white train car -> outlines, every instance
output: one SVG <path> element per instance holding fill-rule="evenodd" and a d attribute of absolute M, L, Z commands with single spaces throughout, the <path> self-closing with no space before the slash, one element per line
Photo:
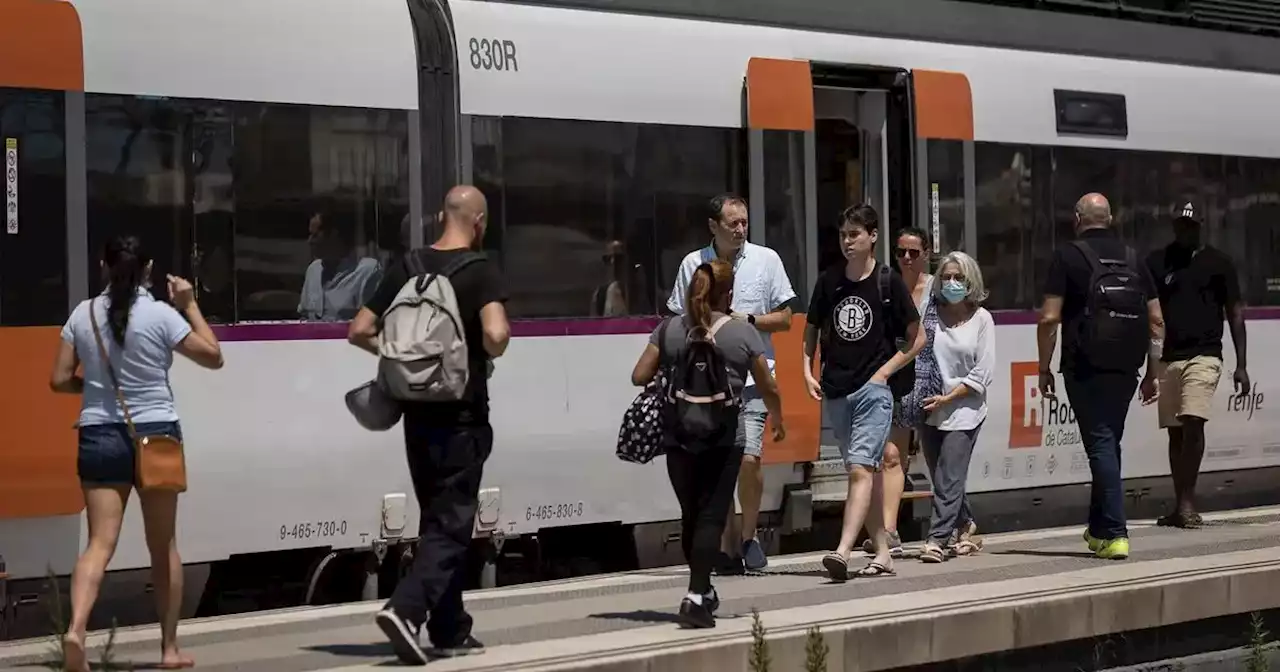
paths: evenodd
<path fill-rule="evenodd" d="M 1000 372 L 969 478 L 975 508 L 987 529 L 1083 519 L 1089 473 L 1069 407 L 1036 398 L 1033 308 L 1051 249 L 1066 240 L 1071 203 L 1088 190 L 1108 193 L 1124 234 L 1146 249 L 1165 243 L 1170 208 L 1191 197 L 1206 205 L 1212 242 L 1235 256 L 1248 301 L 1254 352 L 1272 341 L 1279 288 L 1280 141 L 1267 113 L 1280 102 L 1279 48 L 1260 38 L 944 2 L 872 3 L 855 13 L 834 0 L 802 0 L 744 9 L 730 0 L 525 3 L 466 0 L 7 0 L 0 8 L 0 133 L 6 149 L 6 232 L 0 236 L 0 349 L 6 385 L 0 411 L 0 552 L 7 564 L 8 596 L 0 605 L 0 638 L 38 634 L 47 624 L 45 575 L 67 576 L 87 536 L 75 471 L 75 399 L 46 392 L 57 333 L 71 306 L 99 289 L 96 254 L 109 235 L 138 232 L 156 257 L 157 270 L 192 276 L 224 346 L 226 369 L 208 373 L 179 360 L 171 374 L 188 448 L 190 489 L 181 504 L 179 544 L 188 568 L 188 611 L 206 613 L 387 594 L 417 532 L 417 514 L 399 431 L 366 433 L 346 414 L 341 394 L 371 377 L 374 361 L 345 342 L 345 323 L 299 321 L 297 308 L 312 214 L 344 224 L 355 254 L 387 260 L 432 232 L 405 223 L 427 221 L 451 182 L 472 181 L 489 196 L 491 224 L 486 246 L 507 276 L 515 339 L 491 380 L 495 449 L 485 473 L 475 566 L 492 566 L 495 539 L 532 560 L 532 576 L 651 565 L 678 559 L 677 510 L 662 465 L 629 466 L 613 457 L 618 419 L 634 393 L 627 376 L 664 302 L 681 255 L 706 243 L 704 202 L 723 190 L 749 196 L 752 239 L 779 250 L 799 296 L 795 328 L 775 337 L 790 436 L 766 447 L 766 523 L 788 531 L 808 528 L 811 502 L 838 499 L 842 485 L 831 481 L 820 411 L 799 386 L 801 314 L 817 270 L 834 258 L 834 214 L 849 202 L 868 200 L 882 211 L 888 232 L 912 224 L 930 232 L 935 251 L 969 249 L 985 267 L 999 326 Z M 1280 457 L 1280 420 L 1264 402 L 1279 365 L 1255 355 L 1250 394 L 1237 398 L 1221 385 L 1201 487 L 1209 506 L 1268 501 Z M 1151 409 L 1133 404 L 1123 467 L 1137 512 L 1168 499 L 1164 442 Z M 131 622 L 148 564 L 137 508 L 130 511 L 98 614 Z M 615 282 L 627 300 L 604 308 L 595 293 Z"/>

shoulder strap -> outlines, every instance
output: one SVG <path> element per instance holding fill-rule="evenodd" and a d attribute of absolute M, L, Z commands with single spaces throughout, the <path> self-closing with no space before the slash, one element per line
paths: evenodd
<path fill-rule="evenodd" d="M 672 319 L 676 317 L 669 317 L 664 319 L 659 328 L 658 335 L 658 339 L 659 365 L 662 364 L 664 352 L 665 336 L 669 325 Z"/>
<path fill-rule="evenodd" d="M 1076 247 L 1082 254 L 1090 266 L 1092 276 L 1095 276 L 1103 270 L 1100 258 L 1094 249 L 1083 240 L 1072 241 L 1072 245 Z"/>
<path fill-rule="evenodd" d="M 94 307 L 97 298 L 91 298 L 89 304 L 89 316 L 97 347 L 100 353 L 103 365 L 111 381 L 126 422 L 131 438 L 136 439 L 136 431 L 124 396 L 118 380 L 115 374 L 105 348 L 103 339 L 96 318 Z"/>
<path fill-rule="evenodd" d="M 473 263 L 487 260 L 487 256 L 482 253 L 469 252 L 456 258 L 444 267 L 439 274 L 445 277 L 451 277 L 463 268 Z"/>
<path fill-rule="evenodd" d="M 890 288 L 891 272 L 889 267 L 881 263 L 877 262 L 878 270 L 878 281 L 882 305 L 887 306 L 890 304 L 890 300 L 891 293 Z"/>
<path fill-rule="evenodd" d="M 708 339 L 714 341 L 714 337 L 720 329 L 732 319 L 729 315 L 724 315 L 716 321 L 711 327 L 707 334 Z"/>
<path fill-rule="evenodd" d="M 422 250 L 409 250 L 404 257 L 404 262 L 409 273 L 409 278 L 415 278 L 426 274 L 426 270 L 421 258 Z"/>

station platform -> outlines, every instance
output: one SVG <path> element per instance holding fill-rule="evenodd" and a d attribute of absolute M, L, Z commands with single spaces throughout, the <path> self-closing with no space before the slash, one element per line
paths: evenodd
<path fill-rule="evenodd" d="M 723 601 L 716 629 L 683 631 L 675 623 L 675 613 L 687 583 L 683 568 L 659 569 L 470 592 L 466 602 L 476 621 L 475 635 L 489 647 L 481 655 L 431 662 L 426 669 L 442 671 L 550 671 L 554 670 L 743 672 L 748 666 L 754 608 L 767 632 L 772 670 L 804 670 L 806 632 L 817 625 L 828 648 L 827 671 L 885 670 L 1280 608 L 1280 507 L 1205 514 L 1206 526 L 1197 530 L 1160 529 L 1150 520 L 1131 522 L 1132 554 L 1128 561 L 1100 561 L 1085 550 L 1080 527 L 987 535 L 981 553 L 935 565 L 918 562 L 908 544 L 907 557 L 895 562 L 896 575 L 829 582 L 820 566 L 821 553 L 774 557 L 765 571 L 752 575 L 714 579 Z M 361 603 L 185 621 L 179 628 L 183 649 L 197 660 L 197 669 L 212 672 L 357 672 L 399 665 L 371 618 L 380 603 Z M 112 657 L 120 669 L 145 669 L 158 661 L 159 632 L 154 626 L 117 631 Z M 56 639 L 0 644 L 0 669 L 49 669 Z M 90 635 L 91 660 L 98 661 L 107 633 Z"/>

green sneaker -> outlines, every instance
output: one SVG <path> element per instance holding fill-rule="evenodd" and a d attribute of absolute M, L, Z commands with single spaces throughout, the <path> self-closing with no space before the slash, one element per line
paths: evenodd
<path fill-rule="evenodd" d="M 1090 551 L 1096 553 L 1101 549 L 1104 543 L 1102 540 L 1092 537 L 1087 528 L 1083 534 L 1083 538 L 1086 542 Z"/>
<path fill-rule="evenodd" d="M 1112 560 L 1127 559 L 1130 549 L 1129 539 L 1122 537 L 1115 539 L 1101 541 L 1100 546 L 1095 552 L 1096 556 L 1102 559 L 1114 559 Z"/>

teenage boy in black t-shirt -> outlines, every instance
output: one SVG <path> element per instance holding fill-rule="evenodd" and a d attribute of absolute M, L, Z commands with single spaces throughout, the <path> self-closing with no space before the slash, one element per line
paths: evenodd
<path fill-rule="evenodd" d="M 495 264 L 486 259 L 465 265 L 450 277 L 463 325 L 469 360 L 468 382 L 462 401 L 443 403 L 403 403 L 403 420 L 409 470 L 421 511 L 419 548 L 409 574 L 400 580 L 386 607 L 374 617 L 400 659 L 407 664 L 424 665 L 429 661 L 418 640 L 424 622 L 436 655 L 453 656 L 483 652 L 483 645 L 471 635 L 472 619 L 463 606 L 462 591 L 465 554 L 470 544 L 483 468 L 492 448 L 493 434 L 488 415 L 487 369 L 490 360 L 504 354 L 510 334 L 504 305 L 508 292 Z M 416 255 L 427 272 L 442 272 L 452 261 L 480 249 L 486 226 L 486 203 L 483 194 L 472 186 L 456 186 L 447 194 L 441 218 L 445 229 L 439 240 L 429 247 L 406 253 Z M 349 342 L 376 355 L 380 319 L 411 275 L 403 259 L 391 265 L 368 303 L 358 313 L 350 326 Z"/>
<path fill-rule="evenodd" d="M 878 478 L 885 447 L 890 432 L 895 400 L 888 380 L 914 359 L 925 343 L 925 334 L 919 328 L 919 315 L 905 283 L 896 271 L 889 272 L 887 305 L 881 294 L 881 267 L 873 256 L 878 234 L 878 215 L 869 204 L 846 208 L 840 219 L 841 250 L 847 261 L 827 269 L 815 283 L 808 311 L 804 339 L 805 378 L 810 395 L 817 400 L 826 399 L 824 411 L 831 420 L 849 476 L 841 539 L 837 549 L 822 560 L 833 580 L 842 581 L 848 578 L 848 559 L 865 521 L 875 543 L 876 557 L 856 574 L 869 577 L 894 573 L 881 505 L 872 506 L 873 479 Z M 814 378 L 811 364 L 821 336 L 821 381 Z M 906 353 L 899 350 L 895 340 L 903 335 L 910 345 Z"/>

